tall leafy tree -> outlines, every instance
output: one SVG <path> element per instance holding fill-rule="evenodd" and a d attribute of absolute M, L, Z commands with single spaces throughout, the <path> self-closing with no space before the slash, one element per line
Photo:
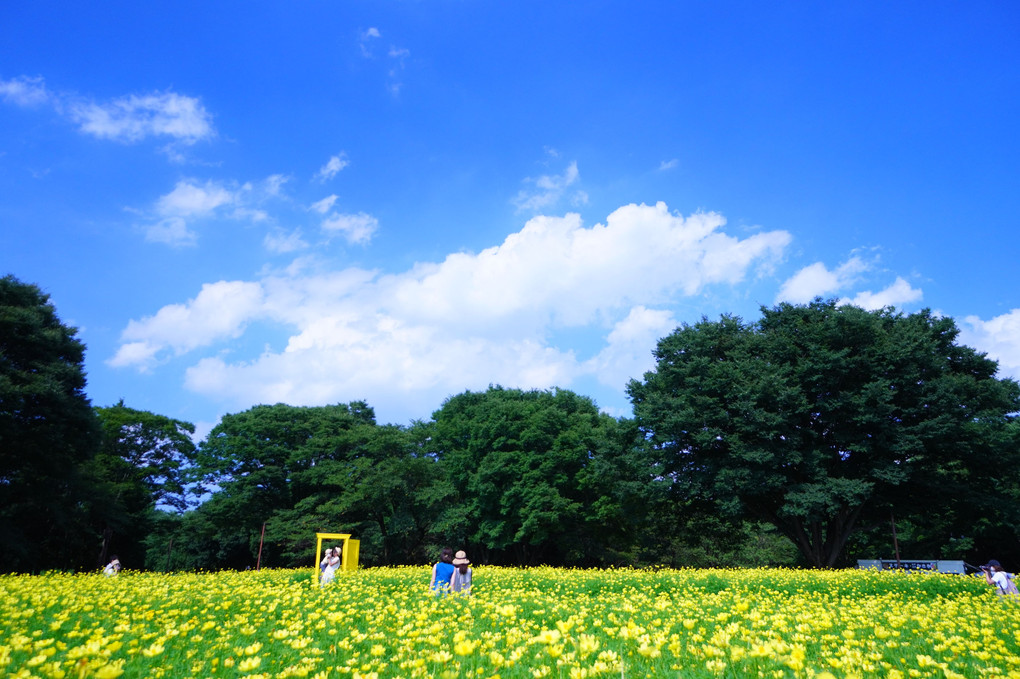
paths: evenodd
<path fill-rule="evenodd" d="M 101 446 L 96 456 L 87 466 L 95 491 L 102 501 L 95 506 L 93 521 L 103 537 L 98 563 L 103 564 L 111 552 L 117 553 L 123 563 L 140 568 L 144 561 L 144 540 L 155 519 L 153 511 L 184 511 L 187 507 L 185 474 L 195 461 L 196 447 L 192 439 L 195 427 L 190 423 L 127 407 L 122 401 L 113 406 L 95 409 L 101 424 Z"/>
<path fill-rule="evenodd" d="M 48 297 L 39 288 L 8 275 L 0 279 L 0 569 L 7 571 L 92 565 L 94 537 L 88 527 L 88 486 L 82 481 L 81 468 L 96 452 L 100 438 L 97 418 L 85 393 L 84 345 L 76 336 L 76 330 L 62 323 Z"/>
<path fill-rule="evenodd" d="M 434 459 L 423 452 L 415 434 L 401 427 L 376 425 L 374 411 L 364 402 L 317 407 L 259 406 L 224 418 L 201 446 L 199 467 L 214 494 L 179 527 L 191 532 L 190 544 L 182 545 L 182 562 L 241 567 L 255 563 L 261 541 L 263 565 L 297 565 L 306 563 L 313 549 L 315 532 L 350 532 L 361 541 L 362 563 L 404 563 L 420 559 L 438 510 L 434 509 L 450 491 Z"/>
<path fill-rule="evenodd" d="M 785 305 L 762 309 L 762 320 L 748 325 L 734 316 L 683 326 L 657 344 L 655 369 L 628 386 L 637 418 L 685 495 L 710 501 L 732 515 L 743 515 L 773 524 L 800 549 L 808 564 L 830 567 L 837 562 L 850 536 L 862 521 L 886 520 L 892 512 L 909 514 L 960 500 L 978 501 L 977 490 L 996 473 L 989 460 L 1006 460 L 1016 453 L 1000 446 L 1010 415 L 1020 409 L 1020 389 L 1015 381 L 995 378 L 997 363 L 958 342 L 954 320 L 923 312 L 906 316 L 887 309 L 873 312 L 818 299 L 809 305 Z"/>
<path fill-rule="evenodd" d="M 495 562 L 563 564 L 610 560 L 609 548 L 622 553 L 637 530 L 639 495 L 627 492 L 646 488 L 656 473 L 629 456 L 636 451 L 636 440 L 614 419 L 601 413 L 591 400 L 566 390 L 530 391 L 492 387 L 484 393 L 466 392 L 448 399 L 434 415 L 429 447 L 437 455 L 458 495 L 444 514 L 441 530 L 451 541 L 468 545 L 484 559 Z"/>

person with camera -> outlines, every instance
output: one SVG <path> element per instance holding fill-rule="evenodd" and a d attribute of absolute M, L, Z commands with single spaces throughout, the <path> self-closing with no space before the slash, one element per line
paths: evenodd
<path fill-rule="evenodd" d="M 995 587 L 999 596 L 1018 596 L 1020 594 L 1011 574 L 1006 572 L 1002 567 L 999 561 L 993 559 L 981 567 L 987 583 Z"/>

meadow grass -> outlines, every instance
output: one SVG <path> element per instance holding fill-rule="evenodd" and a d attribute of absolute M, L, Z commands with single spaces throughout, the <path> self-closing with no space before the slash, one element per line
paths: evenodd
<path fill-rule="evenodd" d="M 21 678 L 83 679 L 212 677 L 261 679 L 295 677 L 366 679 L 388 677 L 570 678 L 603 677 L 871 677 L 1020 678 L 1020 602 L 1001 601 L 988 586 L 974 577 L 858 571 L 730 570 L 596 570 L 475 568 L 473 596 L 434 597 L 428 591 L 429 569 L 422 567 L 364 569 L 339 575 L 326 589 L 312 584 L 311 570 L 160 574 L 125 571 L 113 578 L 92 574 L 0 575 L 0 674 Z"/>

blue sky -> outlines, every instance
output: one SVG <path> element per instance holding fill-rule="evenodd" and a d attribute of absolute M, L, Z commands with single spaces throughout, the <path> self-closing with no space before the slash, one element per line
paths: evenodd
<path fill-rule="evenodd" d="M 40 285 L 87 345 L 88 394 L 98 406 L 117 402 L 193 422 L 205 433 L 224 415 L 262 403 L 308 405 L 367 400 L 383 423 L 427 419 L 451 394 L 489 386 L 573 389 L 615 415 L 631 414 L 624 384 L 651 368 L 654 343 L 681 323 L 732 313 L 754 320 L 761 305 L 833 296 L 871 308 L 891 305 L 909 313 L 926 307 L 957 318 L 964 341 L 999 360 L 1002 374 L 1020 378 L 1020 235 L 1020 4 L 1004 2 L 932 3 L 477 2 L 436 0 L 428 2 L 178 3 L 4 3 L 0 10 L 0 272 Z"/>

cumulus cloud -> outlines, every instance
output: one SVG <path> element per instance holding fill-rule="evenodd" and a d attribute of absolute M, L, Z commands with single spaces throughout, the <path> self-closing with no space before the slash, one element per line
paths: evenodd
<path fill-rule="evenodd" d="M 168 351 L 177 355 L 208 345 L 216 341 L 240 336 L 246 324 L 258 313 L 263 300 L 263 289 L 257 282 L 221 282 L 203 285 L 199 295 L 185 304 L 166 305 L 153 316 L 130 322 L 121 337 L 122 345 L 108 363 L 115 367 L 131 365 L 144 369 L 150 368 L 157 360 L 157 354 Z"/>
<path fill-rule="evenodd" d="M 627 316 L 617 323 L 606 337 L 606 344 L 596 357 L 587 362 L 585 368 L 596 376 L 599 382 L 611 387 L 622 388 L 632 378 L 639 378 L 646 372 L 653 369 L 655 364 L 652 352 L 658 340 L 673 331 L 678 325 L 671 311 L 650 309 L 640 305 L 630 310 Z"/>
<path fill-rule="evenodd" d="M 322 221 L 321 228 L 328 233 L 340 233 L 349 243 L 356 244 L 367 243 L 378 228 L 378 221 L 375 217 L 363 212 L 355 214 L 333 214 Z"/>
<path fill-rule="evenodd" d="M 194 300 L 165 308 L 128 326 L 111 365 L 143 369 L 188 352 L 200 354 L 186 371 L 189 389 L 236 408 L 257 402 L 322 403 L 360 397 L 395 408 L 402 404 L 438 403 L 451 393 L 496 383 L 527 388 L 567 387 L 585 375 L 618 387 L 650 367 L 653 342 L 677 325 L 667 307 L 682 297 L 699 294 L 709 286 L 732 285 L 781 257 L 791 238 L 785 231 L 762 232 L 743 238 L 724 233 L 725 220 L 715 213 L 677 215 L 662 204 L 625 206 L 611 213 L 603 224 L 586 227 L 578 215 L 535 217 L 501 243 L 477 253 L 455 253 L 438 262 L 422 262 L 403 272 L 390 274 L 353 268 L 327 273 L 307 273 L 298 268 L 252 281 L 223 281 L 205 286 Z M 264 323 L 292 329 L 284 347 L 268 348 L 258 356 L 232 357 L 217 350 L 251 326 Z M 603 339 L 586 357 L 549 339 L 558 331 L 572 328 L 590 330 Z"/>
<path fill-rule="evenodd" d="M 783 284 L 775 301 L 799 304 L 806 303 L 818 296 L 826 296 L 850 286 L 857 281 L 860 274 L 868 270 L 871 266 L 855 255 L 834 270 L 829 270 L 823 263 L 817 262 L 801 269 Z"/>
<path fill-rule="evenodd" d="M 520 191 L 512 201 L 520 213 L 526 211 L 533 212 L 543 210 L 556 204 L 561 198 L 569 187 L 577 183 L 580 177 L 576 161 L 573 161 L 566 169 L 562 175 L 543 175 L 536 178 L 527 178 L 523 181 L 530 186 Z M 586 203 L 587 195 L 580 191 L 575 197 L 582 196 L 581 204 Z"/>
<path fill-rule="evenodd" d="M 318 180 L 324 182 L 329 180 L 336 176 L 339 172 L 349 165 L 346 153 L 342 152 L 333 156 L 320 169 L 315 176 Z"/>
<path fill-rule="evenodd" d="M 40 77 L 19 76 L 10 80 L 0 80 L 0 98 L 7 102 L 18 106 L 27 107 L 42 105 L 51 102 L 51 96 L 45 86 L 44 79 Z"/>
<path fill-rule="evenodd" d="M 1014 309 L 1009 312 L 986 321 L 976 316 L 966 316 L 960 326 L 960 339 L 962 343 L 984 352 L 991 358 L 999 361 L 999 375 L 1020 379 L 1020 309 Z"/>
<path fill-rule="evenodd" d="M 841 299 L 841 303 L 849 303 L 870 310 L 881 309 L 887 307 L 896 307 L 920 301 L 923 295 L 922 290 L 913 287 L 901 277 L 897 277 L 893 284 L 878 292 L 864 291 L 851 298 Z"/>

